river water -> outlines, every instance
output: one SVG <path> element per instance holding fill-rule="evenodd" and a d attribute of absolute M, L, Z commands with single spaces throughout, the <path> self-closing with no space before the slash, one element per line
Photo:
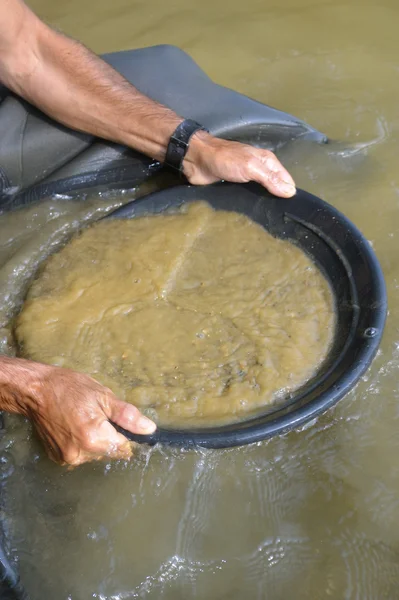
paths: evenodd
<path fill-rule="evenodd" d="M 190 53 L 215 81 L 300 117 L 337 142 L 303 152 L 287 149 L 282 158 L 300 186 L 324 198 L 350 217 L 372 243 L 385 273 L 389 297 L 389 315 L 383 342 L 374 363 L 357 388 L 329 412 L 305 428 L 255 445 L 223 451 L 191 451 L 165 448 L 139 449 L 132 463 L 86 465 L 70 472 L 49 462 L 26 422 L 9 417 L 7 435 L 2 438 L 1 475 L 6 493 L 2 509 L 8 524 L 12 556 L 18 561 L 22 580 L 33 600 L 130 600 L 136 598 L 171 600 L 285 600 L 292 599 L 399 600 L 399 383 L 399 262 L 397 258 L 399 227 L 398 125 L 399 68 L 397 26 L 399 11 L 396 1 L 339 3 L 306 0 L 188 1 L 77 0 L 61 1 L 35 0 L 30 3 L 42 17 L 99 52 L 164 43 L 174 43 Z M 19 300 L 24 281 L 40 258 L 82 221 L 97 218 L 122 200 L 92 199 L 80 204 L 57 199 L 1 218 L 1 318 Z"/>

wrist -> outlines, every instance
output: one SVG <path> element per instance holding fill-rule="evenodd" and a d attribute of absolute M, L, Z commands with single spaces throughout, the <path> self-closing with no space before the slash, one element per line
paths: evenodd
<path fill-rule="evenodd" d="M 42 383 L 46 378 L 51 367 L 43 364 L 27 360 L 7 357 L 0 357 L 0 409 L 5 411 L 28 416 L 40 408 Z"/>
<path fill-rule="evenodd" d="M 205 131 L 198 131 L 192 136 L 188 150 L 183 161 L 183 172 L 189 181 L 195 180 L 198 175 L 203 173 L 208 170 L 208 165 L 214 161 L 214 158 L 217 151 L 218 139 Z"/>
<path fill-rule="evenodd" d="M 176 128 L 184 119 L 176 115 L 164 107 L 154 103 L 153 115 L 150 117 L 143 116 L 140 126 L 135 125 L 133 130 L 131 123 L 127 126 L 126 130 L 122 132 L 120 139 L 122 143 L 162 163 L 164 162 L 169 142 L 172 135 Z"/>

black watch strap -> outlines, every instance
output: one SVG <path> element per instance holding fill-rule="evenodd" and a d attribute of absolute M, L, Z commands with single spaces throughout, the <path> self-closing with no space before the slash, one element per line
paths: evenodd
<path fill-rule="evenodd" d="M 182 172 L 182 164 L 188 149 L 190 140 L 194 133 L 201 130 L 208 131 L 207 129 L 200 124 L 190 119 L 185 119 L 176 129 L 170 139 L 166 153 L 165 160 L 165 164 L 181 172 Z"/>

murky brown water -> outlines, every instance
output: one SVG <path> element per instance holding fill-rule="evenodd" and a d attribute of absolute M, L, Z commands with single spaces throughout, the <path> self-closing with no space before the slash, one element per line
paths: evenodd
<path fill-rule="evenodd" d="M 389 294 L 390 314 L 381 350 L 366 376 L 356 389 L 314 425 L 258 445 L 224 451 L 141 450 L 132 464 L 88 465 L 70 473 L 50 463 L 30 436 L 28 427 L 16 419 L 10 420 L 11 431 L 1 444 L 9 446 L 0 467 L 7 480 L 7 512 L 23 580 L 33 599 L 76 600 L 129 600 L 135 598 L 174 600 L 308 599 L 389 600 L 399 599 L 399 434 L 399 270 L 397 238 L 399 234 L 398 110 L 399 72 L 397 25 L 399 14 L 396 2 L 307 3 L 303 0 L 270 0 L 182 2 L 85 1 L 55 2 L 37 0 L 31 3 L 41 15 L 100 52 L 166 42 L 177 44 L 187 50 L 213 78 L 262 101 L 294 113 L 342 144 L 310 148 L 308 152 L 287 151 L 283 158 L 301 186 L 327 199 L 353 220 L 373 244 L 385 272 Z M 46 228 L 42 236 L 54 244 L 65 231 L 59 211 L 74 213 L 75 222 L 101 209 L 53 201 L 47 208 L 53 217 L 49 224 L 40 224 L 42 217 L 29 218 L 22 239 L 25 249 L 17 253 L 17 245 L 3 246 L 1 282 L 18 296 L 16 272 L 23 256 L 40 254 L 34 229 Z M 11 229 L 3 222 L 3 231 L 10 239 Z M 13 301 L 13 295 L 2 298 L 2 304 Z"/>

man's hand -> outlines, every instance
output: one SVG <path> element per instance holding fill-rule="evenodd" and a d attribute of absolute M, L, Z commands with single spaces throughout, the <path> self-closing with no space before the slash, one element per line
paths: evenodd
<path fill-rule="evenodd" d="M 296 191 L 293 179 L 272 152 L 241 143 L 222 140 L 211 136 L 203 132 L 199 132 L 193 136 L 187 155 L 183 163 L 184 172 L 191 184 L 198 185 L 208 184 L 220 180 L 224 180 L 232 182 L 243 183 L 254 181 L 262 185 L 275 195 L 285 197 L 292 197 Z"/>
<path fill-rule="evenodd" d="M 129 459 L 132 453 L 132 444 L 110 424 L 109 419 L 133 433 L 144 434 L 154 433 L 156 427 L 154 423 L 142 415 L 137 408 L 116 398 L 110 389 L 104 387 L 87 375 L 55 367 L 49 367 L 45 375 L 40 378 L 35 390 L 36 408 L 28 415 L 34 424 L 39 435 L 43 441 L 50 458 L 57 462 L 74 466 L 103 457 L 118 459 Z"/>
<path fill-rule="evenodd" d="M 132 433 L 147 435 L 153 433 L 156 428 L 154 423 L 142 415 L 137 408 L 116 398 L 112 392 L 88 376 L 69 370 L 24 360 L 0 357 L 0 409 L 25 415 L 32 421 L 47 450 L 48 455 L 56 462 L 74 466 L 104 457 L 127 459 L 132 455 L 132 444 L 110 424 L 110 420 Z"/>

